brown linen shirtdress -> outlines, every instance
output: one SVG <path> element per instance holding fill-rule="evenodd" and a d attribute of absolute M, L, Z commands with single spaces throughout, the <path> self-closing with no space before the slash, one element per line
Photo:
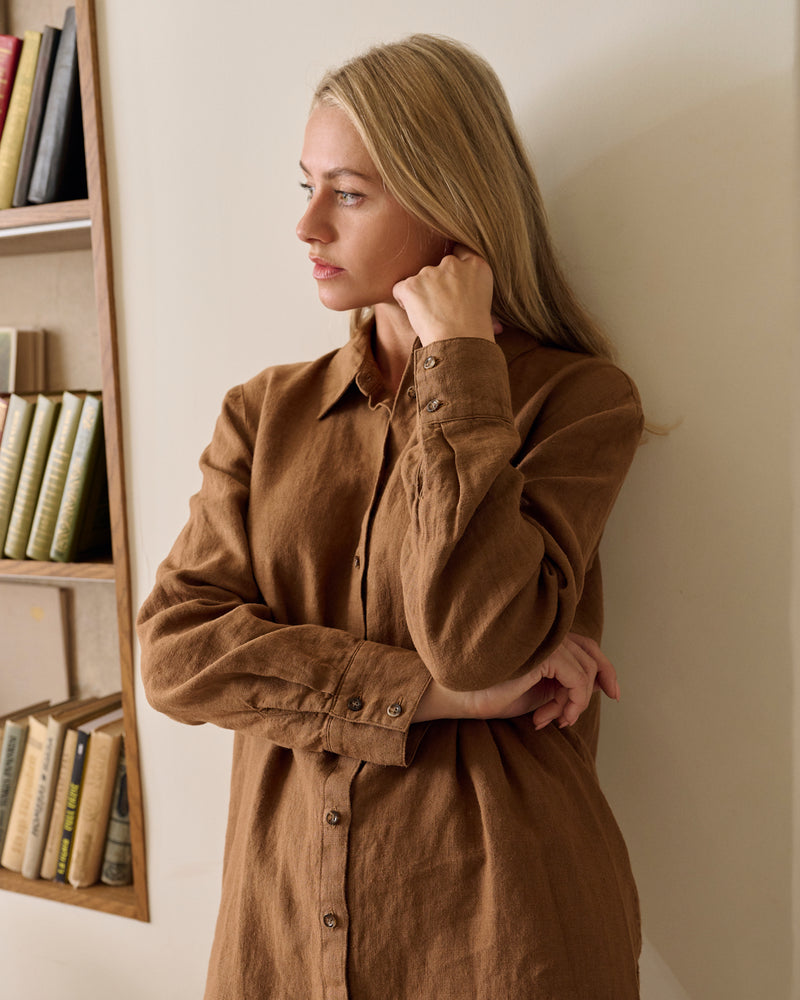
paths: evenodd
<path fill-rule="evenodd" d="M 573 728 L 535 730 L 530 718 L 410 723 L 431 676 L 453 689 L 479 689 L 519 673 L 554 649 L 571 628 L 600 639 L 603 600 L 597 550 L 606 520 L 640 440 L 643 412 L 628 376 L 604 360 L 539 346 L 523 332 L 504 331 L 496 343 L 461 337 L 414 350 L 397 396 L 386 395 L 366 334 L 318 361 L 271 368 L 228 394 L 211 443 L 202 456 L 203 487 L 138 619 L 146 695 L 156 708 L 187 724 L 210 722 L 236 731 L 221 904 L 205 996 L 219 1000 L 629 1000 L 638 996 L 639 912 L 627 851 L 594 772 L 599 695 Z"/>

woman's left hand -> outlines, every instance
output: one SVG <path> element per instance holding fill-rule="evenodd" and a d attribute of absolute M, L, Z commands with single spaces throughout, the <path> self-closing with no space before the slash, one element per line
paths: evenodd
<path fill-rule="evenodd" d="M 392 291 L 395 299 L 404 310 L 422 345 L 455 337 L 472 337 L 494 341 L 494 332 L 499 332 L 500 325 L 492 316 L 493 277 L 491 269 L 484 259 L 464 246 L 456 243 L 451 253 L 444 256 L 438 265 L 425 267 L 416 274 L 395 284 Z"/>
<path fill-rule="evenodd" d="M 599 690 L 618 701 L 620 693 L 614 666 L 593 639 L 571 632 L 550 656 L 522 676 L 501 682 L 483 690 L 459 692 L 447 689 L 432 679 L 419 704 L 413 720 L 418 722 L 446 718 L 482 719 L 511 718 L 532 713 L 535 728 L 540 729 L 555 721 L 561 727 L 574 724 L 588 705 L 595 691 Z"/>

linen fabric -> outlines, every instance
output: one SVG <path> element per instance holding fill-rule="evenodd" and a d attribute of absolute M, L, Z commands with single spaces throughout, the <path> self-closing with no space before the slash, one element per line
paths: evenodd
<path fill-rule="evenodd" d="M 386 393 L 366 332 L 317 361 L 271 368 L 228 393 L 211 442 L 201 459 L 203 486 L 138 618 L 146 696 L 157 709 L 186 724 L 213 723 L 235 731 L 221 904 L 207 982 L 207 1000 L 394 1000 L 520 998 L 543 1000 L 627 1000 L 638 996 L 639 912 L 627 851 L 595 774 L 599 694 L 574 727 L 535 730 L 531 719 L 412 721 L 431 676 L 454 690 L 478 689 L 519 674 L 555 650 L 570 629 L 601 639 L 602 585 L 597 553 L 603 528 L 640 440 L 643 411 L 631 380 L 609 361 L 541 346 L 523 332 L 506 330 L 492 342 L 461 337 L 414 349 L 397 394 Z"/>

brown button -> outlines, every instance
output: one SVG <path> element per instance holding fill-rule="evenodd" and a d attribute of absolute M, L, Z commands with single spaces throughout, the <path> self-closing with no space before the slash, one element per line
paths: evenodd
<path fill-rule="evenodd" d="M 436 356 L 429 356 L 424 359 L 423 364 L 423 369 L 429 370 L 436 366 L 439 360 Z"/>
<path fill-rule="evenodd" d="M 403 706 L 399 703 L 394 703 L 387 708 L 387 713 L 390 717 L 395 718 L 400 716 L 403 711 Z"/>
<path fill-rule="evenodd" d="M 330 912 L 323 915 L 323 922 L 327 928 L 332 929 L 336 927 L 338 923 L 338 920 L 335 914 Z"/>
<path fill-rule="evenodd" d="M 332 826 L 335 826 L 339 824 L 341 820 L 341 816 L 339 812 L 334 810 L 332 810 L 327 813 L 325 818 L 327 823 Z"/>
<path fill-rule="evenodd" d="M 354 557 L 354 566 L 357 570 L 359 568 L 361 563 L 359 554 Z"/>
<path fill-rule="evenodd" d="M 435 398 L 427 404 L 426 409 L 430 412 L 434 412 L 439 409 L 442 404 L 440 400 Z"/>
<path fill-rule="evenodd" d="M 357 712 L 361 711 L 363 707 L 363 701 L 359 696 L 354 696 L 349 699 L 347 704 L 350 711 Z"/>
<path fill-rule="evenodd" d="M 416 390 L 414 386 L 410 386 L 407 391 L 407 395 L 412 400 L 416 398 Z"/>

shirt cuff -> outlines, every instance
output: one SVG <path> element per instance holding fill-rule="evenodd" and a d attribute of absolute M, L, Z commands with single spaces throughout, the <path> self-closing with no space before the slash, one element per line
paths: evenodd
<path fill-rule="evenodd" d="M 413 359 L 416 395 L 422 423 L 440 423 L 448 420 L 487 417 L 512 421 L 513 415 L 507 363 L 502 349 L 494 342 L 479 338 L 464 337 L 435 342 L 415 350 Z"/>
<path fill-rule="evenodd" d="M 325 738 L 325 749 L 336 754 L 386 765 L 409 766 L 428 725 L 424 724 L 411 725 L 419 703 L 430 682 L 430 675 L 416 652 L 363 640 L 356 650 L 343 676 L 330 708 Z"/>

